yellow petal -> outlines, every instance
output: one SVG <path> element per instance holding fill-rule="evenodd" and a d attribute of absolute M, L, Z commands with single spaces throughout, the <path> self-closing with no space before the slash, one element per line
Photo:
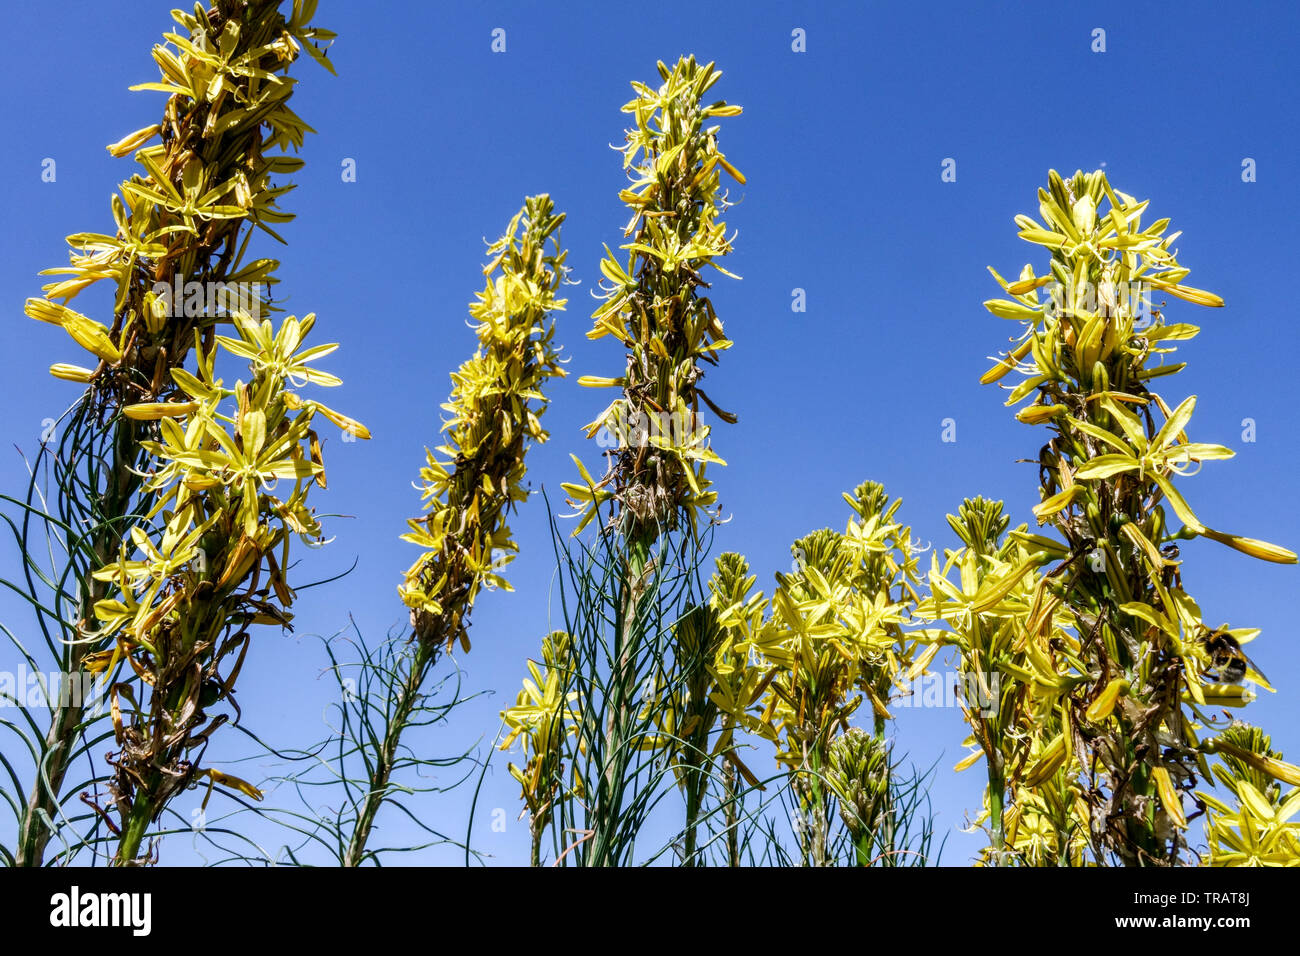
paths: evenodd
<path fill-rule="evenodd" d="M 1049 421 L 1066 410 L 1062 405 L 1036 405 L 1023 409 L 1017 413 L 1016 418 L 1023 423 L 1030 424 L 1040 424 Z"/>
<path fill-rule="evenodd" d="M 1179 298 L 1192 303 L 1210 307 L 1224 307 L 1224 300 L 1216 294 L 1203 290 L 1170 283 L 1163 283 L 1152 278 L 1149 282 L 1155 287 L 1171 294 Z"/>
<path fill-rule="evenodd" d="M 1300 768 L 1284 761 L 1254 753 L 1218 739 L 1212 739 L 1202 744 L 1202 749 L 1211 753 L 1222 753 L 1234 757 L 1247 765 L 1291 786 L 1300 786 Z"/>
<path fill-rule="evenodd" d="M 1035 763 L 1026 775 L 1023 782 L 1026 787 L 1033 788 L 1051 778 L 1064 763 L 1067 755 L 1065 737 L 1063 733 L 1057 736 L 1043 749 Z"/>
<path fill-rule="evenodd" d="M 199 403 L 194 401 L 182 403 L 161 402 L 149 403 L 139 403 L 123 407 L 123 413 L 130 419 L 143 421 L 182 417 L 193 413 L 199 407 Z"/>
<path fill-rule="evenodd" d="M 588 375 L 578 377 L 578 385 L 585 387 L 622 387 L 625 383 L 625 379 Z"/>
<path fill-rule="evenodd" d="M 351 434 L 355 437 L 368 440 L 371 436 L 368 428 L 359 422 L 339 413 L 321 403 L 311 403 L 315 409 L 343 431 Z"/>
<path fill-rule="evenodd" d="M 132 152 L 159 133 L 161 128 L 158 124 L 135 131 L 117 142 L 106 147 L 112 156 L 121 157 Z"/>
<path fill-rule="evenodd" d="M 1255 558 L 1276 563 L 1292 564 L 1297 563 L 1297 554 L 1283 547 L 1259 540 L 1219 532 L 1204 527 L 1199 533 L 1204 536 Z"/>
<path fill-rule="evenodd" d="M 969 754 L 955 765 L 953 769 L 957 772 L 961 772 L 977 763 L 984 755 L 983 750 L 978 750 Z"/>
<path fill-rule="evenodd" d="M 1173 786 L 1168 769 L 1162 766 L 1154 769 L 1153 776 L 1162 805 L 1175 824 L 1183 829 L 1188 825 L 1181 804 L 1181 798 Z"/>
<path fill-rule="evenodd" d="M 1109 683 L 1087 709 L 1086 716 L 1088 720 L 1095 723 L 1105 720 L 1111 714 L 1120 695 L 1129 688 L 1128 681 L 1123 678 L 1116 678 Z"/>
<path fill-rule="evenodd" d="M 64 380 L 81 383 L 89 383 L 92 379 L 94 374 L 93 370 L 78 366 L 61 363 L 51 365 L 49 371 L 52 376 Z"/>
<path fill-rule="evenodd" d="M 263 793 L 258 788 L 239 778 L 213 769 L 202 772 L 211 779 L 213 783 L 227 786 L 240 791 L 255 800 L 263 800 Z"/>

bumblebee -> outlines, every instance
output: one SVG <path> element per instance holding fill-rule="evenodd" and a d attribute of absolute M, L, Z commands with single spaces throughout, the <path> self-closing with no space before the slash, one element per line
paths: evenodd
<path fill-rule="evenodd" d="M 1232 684 L 1241 684 L 1249 671 L 1253 671 L 1267 682 L 1267 678 L 1259 667 L 1245 654 L 1237 640 L 1222 626 L 1214 631 L 1207 630 L 1206 634 L 1201 638 L 1201 642 L 1210 658 L 1214 673 L 1206 672 L 1205 676 L 1217 682 Z"/>

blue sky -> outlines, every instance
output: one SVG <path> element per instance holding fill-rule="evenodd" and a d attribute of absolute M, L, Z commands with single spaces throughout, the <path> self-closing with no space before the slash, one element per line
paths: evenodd
<path fill-rule="evenodd" d="M 1045 259 L 1015 235 L 1014 214 L 1033 213 L 1048 169 L 1105 168 L 1116 188 L 1151 200 L 1149 218 L 1172 217 L 1191 284 L 1221 293 L 1228 307 L 1212 312 L 1175 301 L 1169 315 L 1204 327 L 1180 352 L 1189 368 L 1164 384 L 1167 400 L 1199 395 L 1193 440 L 1227 443 L 1239 452 L 1182 485 L 1207 525 L 1296 547 L 1296 345 L 1288 289 L 1300 251 L 1300 156 L 1293 47 L 1300 16 L 1291 4 L 937 4 L 655 3 L 655 14 L 621 4 L 322 2 L 316 22 L 338 32 L 335 78 L 304 60 L 292 107 L 317 129 L 284 207 L 298 215 L 276 255 L 288 312 L 318 312 L 315 340 L 343 343 L 328 366 L 346 381 L 330 403 L 370 425 L 371 443 L 326 443 L 330 488 L 317 499 L 336 541 L 303 562 L 300 581 L 358 566 L 345 580 L 301 594 L 295 635 L 258 634 L 238 691 L 247 726 L 282 745 L 315 739 L 333 692 L 313 636 L 356 624 L 373 641 L 404 618 L 395 588 L 415 549 L 396 540 L 419 503 L 411 483 L 438 431 L 450 373 L 473 349 L 465 306 L 480 284 L 484 237 L 495 238 L 526 195 L 546 190 L 569 216 L 562 233 L 576 281 L 558 331 L 573 373 L 551 390 L 550 443 L 531 452 L 530 479 L 558 502 L 572 452 L 597 458 L 579 432 L 609 396 L 576 386 L 578 374 L 619 374 L 618 345 L 585 340 L 602 244 L 622 241 L 620 142 L 630 80 L 656 80 L 654 63 L 691 52 L 725 71 L 715 92 L 746 111 L 724 125 L 720 145 L 749 179 L 727 221 L 740 232 L 728 267 L 744 280 L 715 282 L 714 303 L 734 344 L 705 386 L 741 423 L 715 429 L 715 447 L 728 463 L 714 478 L 730 520 L 715 544 L 746 554 L 766 591 L 798 535 L 847 520 L 840 493 L 871 477 L 905 500 L 900 516 L 937 547 L 954 544 L 943 517 L 971 494 L 1005 499 L 1017 524 L 1038 500 L 1032 458 L 1043 435 L 1014 421 L 998 390 L 977 381 L 1011 330 L 979 305 L 998 293 L 986 265 L 1008 274 Z M 170 25 L 166 3 L 96 4 L 82 1 L 8 9 L 10 49 L 0 65 L 8 146 L 0 155 L 7 228 L 0 230 L 0 291 L 8 319 L 1 358 L 4 438 L 30 456 L 42 426 L 75 398 L 75 387 L 46 375 L 49 363 L 78 359 L 63 333 L 22 316 L 22 300 L 39 292 L 38 270 L 65 263 L 64 235 L 109 227 L 108 195 L 132 167 L 102 147 L 158 118 L 164 96 L 125 88 L 157 77 L 148 49 Z M 421 742 L 446 754 L 491 737 L 551 619 L 552 559 L 544 503 L 536 496 L 512 522 L 522 553 L 509 571 L 516 593 L 487 595 L 476 608 L 465 688 L 486 693 Z M 1264 629 L 1250 652 L 1280 689 L 1246 711 L 1292 759 L 1300 758 L 1300 650 L 1288 612 L 1300 570 L 1261 563 L 1204 540 L 1183 546 L 1183 580 L 1210 620 Z M 897 724 L 898 745 L 923 766 L 939 761 L 932 797 L 949 864 L 962 864 L 982 843 L 956 830 L 980 802 L 981 770 L 951 774 L 965 731 L 957 710 L 906 709 Z M 476 847 L 507 863 L 526 859 L 526 825 L 515 822 L 518 788 L 498 760 L 478 802 Z M 450 830 L 463 830 L 468 789 L 428 805 Z M 23 462 L 13 449 L 0 456 L 0 488 L 19 489 Z M 165 845 L 164 860 L 189 862 L 186 839 Z M 228 733 L 208 760 L 234 755 L 243 745 Z M 513 821 L 503 834 L 489 830 L 497 806 Z M 490 51 L 492 29 L 506 29 L 506 53 Z M 941 441 L 942 419 L 956 419 L 957 442 Z M 793 289 L 806 290 L 807 312 L 791 312 Z M 957 182 L 940 181 L 944 159 L 956 160 Z M 791 51 L 793 29 L 806 30 L 806 53 Z M 1242 182 L 1243 159 L 1256 160 L 1257 182 Z M 1092 53 L 1093 29 L 1106 30 L 1106 52 Z M 43 159 L 56 160 L 56 182 L 41 181 Z M 356 183 L 341 180 L 344 159 L 356 160 Z M 198 791 L 178 798 L 182 815 L 202 799 Z M 1256 421 L 1256 441 L 1242 442 L 1244 418 Z M 0 620 L 21 622 L 6 597 Z"/>

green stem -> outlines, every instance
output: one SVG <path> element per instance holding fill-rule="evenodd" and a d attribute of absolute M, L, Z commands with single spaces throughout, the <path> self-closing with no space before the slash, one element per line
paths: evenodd
<path fill-rule="evenodd" d="M 737 803 L 739 791 L 739 770 L 731 759 L 727 757 L 724 781 L 726 802 L 724 816 L 727 832 L 727 842 L 728 865 L 735 868 L 740 866 L 740 850 L 738 828 L 738 812 Z"/>
<path fill-rule="evenodd" d="M 51 832 L 46 822 L 58 812 L 59 796 L 77 734 L 84 716 L 84 706 L 75 677 L 79 672 L 86 650 L 86 644 L 71 645 L 65 662 L 67 670 L 61 679 L 65 684 L 72 682 L 74 686 L 60 687 L 59 702 L 53 713 L 50 728 L 45 738 L 42 759 L 21 820 L 16 861 L 18 866 L 41 866 Z"/>
<path fill-rule="evenodd" d="M 615 635 L 614 670 L 612 677 L 613 704 L 607 724 L 604 745 L 606 769 L 593 810 L 590 865 L 600 866 L 616 865 L 614 841 L 622 811 L 622 793 L 629 756 L 628 740 L 634 706 L 636 668 L 645 640 L 644 603 L 648 596 L 644 578 L 652 539 L 649 534 L 639 533 L 628 542 L 627 572 L 623 584 L 623 616 Z"/>
<path fill-rule="evenodd" d="M 991 768 L 988 776 L 992 857 L 994 866 L 1002 866 L 1004 862 L 1004 781 L 1000 772 Z"/>
<path fill-rule="evenodd" d="M 530 849 L 530 867 L 540 867 L 541 863 L 541 844 L 544 827 L 538 826 L 536 820 L 530 827 L 531 844 Z"/>
<path fill-rule="evenodd" d="M 805 817 L 806 839 L 805 858 L 811 860 L 811 866 L 822 867 L 827 865 L 829 858 L 827 843 L 829 834 L 829 794 L 825 793 L 822 784 L 821 773 L 826 764 L 826 759 L 819 746 L 814 746 L 810 754 L 811 766 L 810 771 L 806 772 L 805 796 L 802 802 Z"/>
<path fill-rule="evenodd" d="M 367 855 L 366 846 L 376 817 L 388 795 L 390 778 L 396 761 L 400 738 L 419 699 L 422 684 L 429 669 L 438 657 L 438 645 L 423 641 L 417 641 L 415 651 L 392 714 L 387 723 L 385 736 L 379 750 L 375 755 L 368 782 L 368 790 L 358 814 L 348 846 L 341 860 L 343 867 L 356 867 L 363 864 Z"/>
<path fill-rule="evenodd" d="M 53 706 L 50 727 L 45 738 L 40 763 L 20 821 L 16 859 L 17 866 L 41 866 L 52 831 L 49 824 L 59 811 L 61 789 L 74 752 L 75 741 L 83 726 L 85 711 L 81 682 L 82 664 L 87 655 L 98 648 L 80 641 L 66 645 L 61 683 L 57 705 Z M 94 566 L 87 570 L 93 571 L 106 564 L 117 550 L 121 535 L 118 523 L 126 516 L 129 505 L 141 482 L 133 466 L 139 455 L 137 427 L 129 420 L 121 417 L 116 424 L 113 445 L 113 462 L 103 494 L 93 507 L 92 516 L 96 523 L 90 546 Z M 76 624 L 94 621 L 93 605 L 107 594 L 108 584 L 93 579 L 87 572 L 76 608 Z M 75 541 L 67 542 L 69 555 L 75 550 Z M 78 414 L 89 414 L 87 403 Z"/>
<path fill-rule="evenodd" d="M 697 866 L 696 858 L 700 808 L 703 801 L 703 787 L 705 776 L 702 768 L 697 764 L 691 764 L 686 771 L 687 785 L 685 847 L 683 865 L 689 867 Z"/>
<path fill-rule="evenodd" d="M 140 848 L 155 813 L 155 805 L 147 794 L 153 791 L 160 779 L 156 773 L 148 791 L 142 790 L 137 793 L 133 801 L 122 831 L 113 863 L 114 866 L 135 866 L 140 856 Z"/>

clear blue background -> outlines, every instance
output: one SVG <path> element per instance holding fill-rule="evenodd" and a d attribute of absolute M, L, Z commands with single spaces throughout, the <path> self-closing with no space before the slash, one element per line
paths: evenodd
<path fill-rule="evenodd" d="M 572 451 L 598 459 L 579 431 L 609 396 L 576 386 L 577 374 L 619 374 L 619 347 L 585 340 L 602 243 L 622 242 L 620 143 L 630 79 L 658 83 L 654 62 L 691 52 L 725 71 L 716 94 L 744 107 L 744 116 L 723 122 L 722 148 L 749 179 L 727 221 L 740 232 L 729 267 L 744 280 L 716 282 L 714 302 L 735 345 L 705 386 L 741 423 L 715 430 L 720 498 L 733 520 L 717 534 L 718 547 L 746 554 L 766 591 L 798 535 L 847 520 L 840 494 L 867 477 L 883 481 L 922 540 L 952 546 L 944 517 L 968 494 L 1006 499 L 1017 523 L 1038 499 L 1035 470 L 1015 460 L 1035 456 L 1043 434 L 1017 423 L 979 376 L 1014 329 L 979 305 L 999 292 L 985 266 L 1009 275 L 1044 256 L 1016 237 L 1012 216 L 1035 211 L 1047 169 L 1105 168 L 1116 188 L 1152 200 L 1147 220 L 1170 215 L 1192 284 L 1224 295 L 1223 311 L 1173 302 L 1170 319 L 1202 323 L 1204 332 L 1180 351 L 1189 369 L 1161 385 L 1169 401 L 1200 395 L 1193 436 L 1239 450 L 1182 486 L 1208 525 L 1298 547 L 1294 281 L 1297 240 L 1296 8 L 1288 3 L 904 4 L 688 3 L 614 4 L 322 2 L 315 21 L 338 32 L 335 79 L 304 58 L 292 107 L 317 129 L 284 207 L 298 214 L 276 255 L 289 312 L 320 314 L 315 339 L 344 345 L 328 363 L 347 383 L 326 398 L 373 429 L 370 443 L 326 442 L 330 489 L 317 499 L 337 540 L 302 563 L 300 582 L 358 565 L 345 580 L 301 594 L 295 635 L 260 632 L 239 684 L 245 724 L 281 745 L 313 740 L 335 691 L 314 638 L 355 622 L 373 642 L 405 617 L 394 588 L 416 551 L 395 539 L 419 504 L 411 483 L 439 429 L 451 370 L 473 350 L 465 305 L 481 283 L 482 239 L 497 236 L 526 194 L 547 190 L 569 217 L 562 233 L 578 285 L 559 323 L 572 375 L 552 388 L 551 442 L 531 452 L 530 478 L 558 501 Z M 44 369 L 81 356 L 63 333 L 23 317 L 22 300 L 39 292 L 38 270 L 66 263 L 65 234 L 110 229 L 108 196 L 133 167 L 102 147 L 159 118 L 164 96 L 125 88 L 157 77 L 148 49 L 170 25 L 166 2 L 79 2 L 10 5 L 7 54 L 0 62 L 7 146 L 0 154 L 5 223 L 0 235 L 4 438 L 31 456 L 44 418 L 57 416 L 77 393 Z M 516 593 L 485 596 L 475 612 L 465 689 L 488 692 L 416 745 L 446 755 L 492 737 L 543 634 L 557 623 L 550 610 L 553 558 L 540 495 L 511 522 L 523 551 L 510 572 Z M 1183 547 L 1185 583 L 1211 620 L 1264 628 L 1251 653 L 1280 689 L 1247 711 L 1293 759 L 1300 758 L 1300 648 L 1293 629 L 1297 568 L 1270 566 L 1201 540 Z M 939 763 L 932 796 L 948 864 L 966 863 L 983 840 L 957 831 L 980 801 L 982 771 L 951 774 L 965 730 L 956 709 L 901 710 L 897 739 L 919 764 Z M 526 824 L 515 822 L 518 789 L 498 759 L 479 799 L 475 845 L 501 863 L 526 860 Z M 469 789 L 423 805 L 436 824 L 463 833 Z M 0 488 L 20 489 L 23 461 L 15 450 L 0 456 Z M 207 757 L 217 762 L 247 750 L 238 736 L 224 732 Z M 164 845 L 164 862 L 195 861 L 184 835 Z M 21 612 L 6 597 L 0 619 L 22 628 Z M 401 843 L 406 831 L 391 817 L 381 842 Z M 1242 183 L 1242 158 L 1258 162 L 1258 182 Z M 490 52 L 493 28 L 507 30 L 507 52 Z M 203 794 L 182 794 L 175 808 L 187 817 Z M 957 182 L 940 182 L 942 160 L 957 160 Z M 957 442 L 941 442 L 941 420 L 957 420 Z M 57 182 L 40 181 L 43 158 L 57 160 Z M 792 29 L 806 30 L 807 53 L 791 52 Z M 807 313 L 790 311 L 794 288 L 806 289 Z M 507 831 L 491 831 L 493 808 L 506 808 Z M 1242 419 L 1257 422 L 1257 442 L 1242 443 Z M 343 159 L 356 159 L 357 182 L 341 181 Z M 1089 50 L 1096 27 L 1106 29 L 1106 53 Z"/>

